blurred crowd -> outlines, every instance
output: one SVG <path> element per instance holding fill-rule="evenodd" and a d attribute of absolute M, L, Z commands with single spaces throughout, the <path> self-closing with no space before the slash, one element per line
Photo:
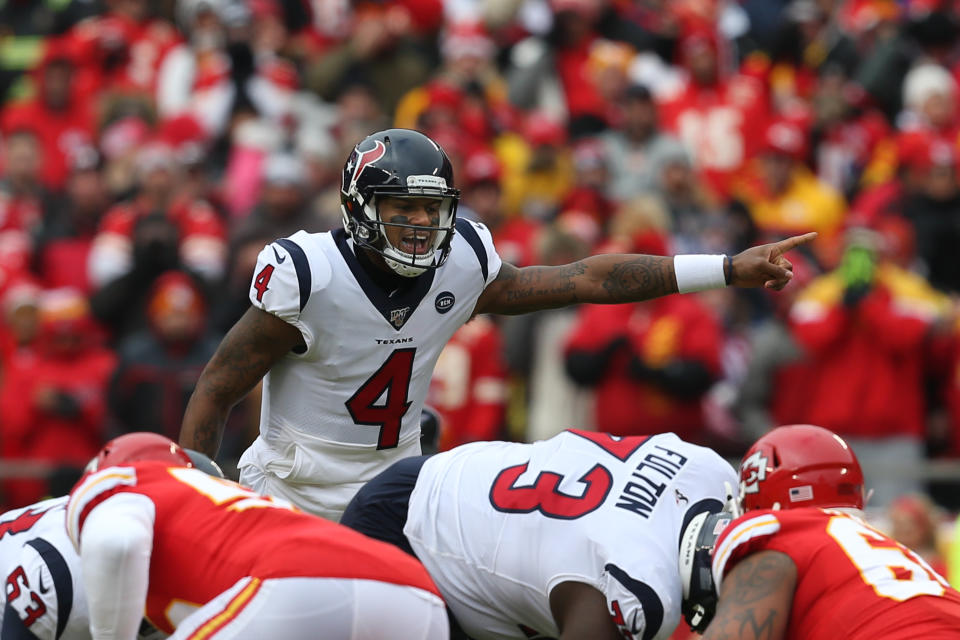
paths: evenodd
<path fill-rule="evenodd" d="M 858 452 L 877 506 L 899 505 L 898 496 L 920 492 L 948 510 L 960 510 L 960 476 L 949 463 L 960 458 L 960 110 L 960 1 L 935 0 L 2 0 L 0 18 L 0 461 L 23 472 L 0 474 L 0 507 L 34 502 L 117 433 L 147 429 L 176 438 L 187 397 L 220 339 L 244 311 L 257 254 L 264 244 L 302 229 L 319 233 L 340 225 L 339 184 L 343 162 L 358 139 L 388 126 L 416 128 L 433 137 L 450 155 L 462 197 L 458 215 L 486 223 L 503 258 L 517 265 L 561 264 L 599 252 L 734 253 L 761 242 L 812 230 L 821 234 L 811 247 L 792 255 L 795 279 L 784 292 L 723 290 L 621 306 L 588 306 L 509 318 L 479 317 L 456 334 L 439 361 L 429 400 L 444 416 L 440 448 L 483 439 L 539 440 L 571 425 L 627 434 L 669 430 L 733 456 L 774 424 L 815 423 L 844 435 Z M 260 402 L 255 391 L 232 416 L 221 457 L 234 459 L 256 433 Z M 934 507 L 910 496 L 908 516 Z"/>

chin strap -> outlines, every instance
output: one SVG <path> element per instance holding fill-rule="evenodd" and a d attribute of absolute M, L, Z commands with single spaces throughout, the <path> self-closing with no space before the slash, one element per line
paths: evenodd
<path fill-rule="evenodd" d="M 724 511 L 729 512 L 733 520 L 742 515 L 744 511 L 742 507 L 743 494 L 742 487 L 735 492 L 730 482 L 724 481 L 724 485 L 726 497 Z"/>

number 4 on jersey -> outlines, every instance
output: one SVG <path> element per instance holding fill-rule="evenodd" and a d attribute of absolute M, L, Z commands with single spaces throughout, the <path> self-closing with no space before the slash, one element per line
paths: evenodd
<path fill-rule="evenodd" d="M 268 264 L 259 272 L 255 278 L 253 286 L 257 293 L 257 301 L 262 303 L 262 298 L 264 294 L 268 289 L 268 285 L 275 268 L 273 265 Z"/>
<path fill-rule="evenodd" d="M 413 364 L 416 348 L 396 349 L 384 363 L 358 390 L 345 404 L 355 423 L 359 425 L 380 426 L 377 449 L 389 449 L 397 446 L 403 417 L 412 403 L 408 399 L 409 384 L 412 376 Z M 385 400 L 380 404 L 376 404 L 385 395 Z"/>

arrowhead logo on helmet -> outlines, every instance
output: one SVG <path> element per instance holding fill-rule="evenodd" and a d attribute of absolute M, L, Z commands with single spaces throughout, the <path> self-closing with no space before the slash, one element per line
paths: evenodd
<path fill-rule="evenodd" d="M 757 440 L 748 451 L 740 466 L 741 503 L 745 510 L 808 507 L 863 509 L 864 504 L 864 477 L 855 453 L 841 437 L 827 429 L 812 425 L 790 425 L 776 428 Z"/>
<path fill-rule="evenodd" d="M 759 482 L 765 480 L 768 466 L 768 460 L 761 451 L 756 451 L 741 462 L 741 484 L 743 493 L 757 493 L 759 490 Z"/>

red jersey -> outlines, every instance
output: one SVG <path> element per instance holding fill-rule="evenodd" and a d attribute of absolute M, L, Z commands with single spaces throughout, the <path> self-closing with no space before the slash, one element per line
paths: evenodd
<path fill-rule="evenodd" d="M 325 577 L 370 580 L 415 587 L 440 596 L 430 577 L 417 560 L 393 546 L 370 539 L 343 526 L 302 513 L 280 499 L 261 496 L 230 481 L 212 477 L 196 469 L 172 467 L 162 462 L 139 462 L 128 466 L 106 468 L 83 478 L 72 491 L 67 507 L 67 532 L 78 551 L 81 532 L 90 511 L 119 492 L 145 495 L 153 504 L 153 542 L 145 613 L 152 623 L 166 633 L 172 633 L 178 622 L 246 576 L 263 579 L 293 577 Z"/>
<path fill-rule="evenodd" d="M 790 557 L 798 570 L 786 640 L 900 640 L 957 637 L 960 629 L 960 595 L 918 555 L 857 518 L 837 510 L 802 508 L 782 511 L 759 510 L 750 512 L 731 523 L 721 535 L 714 552 L 713 571 L 718 590 L 725 574 L 749 554 L 764 550 L 780 551 Z"/>
<path fill-rule="evenodd" d="M 693 153 L 696 167 L 711 189 L 718 195 L 725 198 L 729 196 L 734 180 L 750 158 L 759 150 L 763 137 L 756 132 L 764 130 L 769 115 L 765 92 L 762 85 L 755 78 L 739 75 L 710 86 L 701 86 L 691 82 L 675 96 L 661 103 L 659 108 L 660 120 L 663 129 L 678 136 Z"/>
<path fill-rule="evenodd" d="M 497 439 L 501 434 L 505 416 L 507 397 L 507 373 L 502 354 L 502 338 L 497 326 L 487 316 L 479 316 L 461 327 L 444 347 L 436 364 L 430 384 L 429 401 L 443 416 L 443 429 L 440 435 L 439 450 L 444 451 L 469 442 Z"/>

